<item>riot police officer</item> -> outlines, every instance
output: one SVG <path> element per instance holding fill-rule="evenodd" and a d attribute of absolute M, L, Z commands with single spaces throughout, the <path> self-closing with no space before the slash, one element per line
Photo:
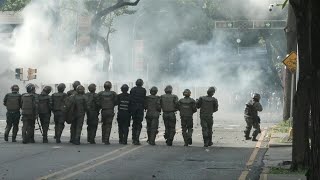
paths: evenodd
<path fill-rule="evenodd" d="M 50 86 L 45 86 L 43 89 L 43 90 L 39 96 L 38 95 L 39 104 L 38 111 L 41 124 L 43 131 L 43 143 L 48 143 L 47 133 L 48 133 L 50 121 L 52 106 L 52 101 L 51 96 L 48 95 L 51 93 L 52 89 Z"/>
<path fill-rule="evenodd" d="M 259 133 L 261 133 L 260 126 L 260 119 L 258 115 L 258 110 L 260 113 L 263 109 L 261 104 L 260 103 L 260 94 L 256 93 L 254 93 L 251 100 L 250 101 L 246 103 L 244 114 L 245 120 L 247 124 L 246 128 L 244 132 L 245 136 L 244 136 L 246 140 L 250 140 L 251 139 L 249 136 L 250 132 L 253 126 L 254 130 L 252 134 L 252 142 L 253 141 L 257 141 L 257 139 L 256 138 Z"/>
<path fill-rule="evenodd" d="M 155 145 L 155 140 L 156 136 L 158 133 L 159 121 L 159 117 L 161 110 L 160 97 L 156 95 L 158 91 L 158 88 L 154 86 L 150 89 L 150 94 L 152 95 L 147 96 L 145 106 L 145 108 L 147 111 L 146 115 L 147 127 L 148 140 L 147 142 L 151 145 Z"/>
<path fill-rule="evenodd" d="M 163 96 L 162 94 L 160 100 L 161 104 L 161 108 L 163 112 L 163 118 L 165 126 L 165 131 L 164 138 L 166 139 L 166 143 L 168 146 L 172 146 L 172 144 L 176 131 L 176 117 L 175 113 L 177 110 L 178 102 L 178 98 L 176 95 L 172 94 L 172 91 L 173 89 L 171 85 L 169 85 L 164 89 L 165 93 Z"/>
<path fill-rule="evenodd" d="M 76 89 L 77 93 L 72 96 L 71 95 L 70 101 L 73 103 L 71 103 L 74 107 L 73 106 L 74 112 L 74 118 L 72 122 L 71 123 L 71 128 L 70 126 L 71 132 L 71 137 L 73 137 L 71 140 L 72 143 L 76 145 L 80 145 L 81 132 L 82 130 L 84 119 L 85 113 L 87 112 L 88 108 L 88 103 L 87 98 L 85 95 L 85 88 L 81 85 L 79 85 Z"/>
<path fill-rule="evenodd" d="M 87 93 L 86 94 L 88 101 L 87 123 L 87 141 L 91 144 L 95 144 L 95 140 L 96 134 L 97 129 L 99 120 L 98 116 L 99 116 L 98 97 L 97 93 L 95 93 L 96 89 L 96 85 L 94 84 L 90 84 L 88 87 L 89 92 Z"/>
<path fill-rule="evenodd" d="M 81 85 L 80 81 L 75 80 L 72 84 L 73 89 L 68 91 L 67 93 L 68 97 L 72 97 L 70 96 L 77 94 L 77 90 L 76 90 L 79 85 Z M 72 116 L 69 116 L 71 115 L 70 110 L 74 111 L 72 110 L 74 109 L 70 109 L 68 107 L 69 111 L 69 113 L 67 112 L 65 113 L 69 115 L 66 115 L 65 115 L 67 123 L 71 123 L 71 121 L 76 121 L 76 117 Z M 73 143 L 74 137 L 73 138 L 74 132 L 72 135 L 71 131 L 72 133 L 72 126 L 70 126 L 70 141 L 68 142 Z M 66 104 L 69 106 L 72 106 L 72 102 L 68 101 L 71 99 L 67 98 L 66 100 Z"/>
<path fill-rule="evenodd" d="M 178 108 L 180 112 L 181 121 L 182 133 L 184 140 L 184 146 L 187 146 L 192 144 L 193 124 L 193 114 L 197 111 L 196 104 L 195 100 L 192 98 L 190 98 L 191 92 L 189 89 L 185 89 L 183 93 L 184 98 L 180 99 L 178 103 Z"/>
<path fill-rule="evenodd" d="M 132 140 L 134 145 L 140 145 L 140 143 L 139 139 L 142 127 L 142 123 L 144 115 L 144 106 L 146 95 L 146 89 L 142 87 L 143 85 L 143 81 L 142 79 L 138 79 L 136 82 L 136 86 L 131 89 L 130 94 L 130 109 L 133 121 L 132 128 Z"/>
<path fill-rule="evenodd" d="M 119 144 L 123 144 L 126 145 L 129 131 L 131 116 L 129 109 L 130 100 L 130 96 L 128 93 L 129 87 L 127 84 L 123 84 L 121 87 L 121 89 L 122 93 L 118 95 L 118 111 L 117 118 L 118 124 L 119 140 Z"/>
<path fill-rule="evenodd" d="M 117 104 L 117 96 L 116 92 L 112 91 L 111 92 L 112 84 L 110 81 L 106 81 L 104 84 L 104 88 L 105 90 L 98 93 L 98 99 L 99 106 L 101 109 L 102 132 L 102 142 L 106 144 L 104 145 L 108 145 L 110 144 L 109 140 L 112 127 L 112 124 L 114 116 L 114 108 Z"/>
<path fill-rule="evenodd" d="M 65 105 L 66 98 L 68 97 L 66 93 L 64 93 L 64 91 L 66 87 L 64 83 L 60 83 L 57 87 L 58 92 L 53 94 L 52 95 L 52 104 L 54 117 L 55 127 L 55 133 L 56 143 L 61 143 L 61 135 L 65 126 L 65 121 L 63 116 L 63 112 L 62 112 Z"/>
<path fill-rule="evenodd" d="M 13 126 L 12 135 L 12 142 L 16 142 L 16 139 L 17 133 L 19 129 L 20 111 L 21 105 L 21 96 L 19 93 L 19 87 L 18 85 L 14 85 L 10 88 L 12 92 L 5 95 L 3 103 L 6 107 L 7 109 L 6 117 L 7 117 L 6 123 L 7 123 L 5 130 L 4 139 L 6 141 L 8 141 L 8 137 L 11 129 Z"/>
<path fill-rule="evenodd" d="M 23 144 L 29 143 L 33 143 L 35 142 L 34 138 L 35 122 L 36 119 L 38 114 L 38 98 L 36 94 L 35 93 L 35 85 L 29 83 L 26 87 L 27 93 L 23 94 L 21 98 L 22 120 L 23 124 L 22 131 Z"/>
<path fill-rule="evenodd" d="M 212 146 L 213 144 L 212 140 L 212 136 L 213 130 L 212 132 L 213 122 L 213 113 L 218 111 L 218 100 L 212 96 L 214 95 L 216 90 L 215 87 L 210 87 L 207 91 L 207 96 L 201 96 L 197 102 L 197 108 L 201 109 L 200 110 L 200 116 L 202 131 L 203 136 L 204 144 L 205 147 Z"/>
<path fill-rule="evenodd" d="M 81 85 L 80 81 L 74 81 L 72 84 L 73 89 L 68 91 L 67 94 L 69 96 L 73 95 L 77 93 L 76 88 L 80 85 Z"/>

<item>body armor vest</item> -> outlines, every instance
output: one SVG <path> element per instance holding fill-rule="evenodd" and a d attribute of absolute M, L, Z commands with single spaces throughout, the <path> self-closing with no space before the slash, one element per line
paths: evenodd
<path fill-rule="evenodd" d="M 88 105 L 91 111 L 97 111 L 96 96 L 98 95 L 95 93 L 88 92 L 90 93 L 86 93 L 87 101 L 88 99 Z"/>
<path fill-rule="evenodd" d="M 164 94 L 166 95 L 162 95 L 161 98 L 161 107 L 164 113 L 165 112 L 172 112 L 176 111 L 176 108 L 175 99 L 177 99 L 177 96 L 170 94 Z"/>
<path fill-rule="evenodd" d="M 132 104 L 140 104 L 144 105 L 145 98 L 146 96 L 146 92 L 145 88 L 141 87 L 135 87 L 131 89 L 130 94 L 130 98 L 131 98 L 130 100 Z"/>
<path fill-rule="evenodd" d="M 74 99 L 75 109 L 76 113 L 80 114 L 84 114 L 86 111 L 87 103 L 85 95 L 74 95 Z"/>
<path fill-rule="evenodd" d="M 17 93 L 9 93 L 11 94 L 7 94 L 6 107 L 8 111 L 19 111 L 20 109 L 20 105 L 21 95 Z"/>
<path fill-rule="evenodd" d="M 121 93 L 123 94 L 119 94 L 119 101 L 118 110 L 121 111 L 129 111 L 130 97 L 130 96 L 131 95 L 127 94 Z"/>
<path fill-rule="evenodd" d="M 192 116 L 194 112 L 195 101 L 191 98 L 184 98 L 179 101 L 180 116 Z"/>
<path fill-rule="evenodd" d="M 35 98 L 33 94 L 27 93 L 23 95 L 22 96 L 22 114 L 31 115 L 32 115 L 36 112 L 34 111 L 35 109 L 35 105 L 34 98 Z"/>
<path fill-rule="evenodd" d="M 149 95 L 148 97 L 147 95 L 146 103 L 147 111 L 150 112 L 148 111 L 153 112 L 160 112 L 161 110 L 160 104 L 159 103 L 160 97 L 158 96 L 153 95 Z"/>
<path fill-rule="evenodd" d="M 258 114 L 254 107 L 254 103 L 256 103 L 252 100 L 251 100 L 247 103 L 246 104 L 246 108 L 245 106 L 244 114 L 249 117 L 256 117 Z"/>
<path fill-rule="evenodd" d="M 65 103 L 66 97 L 67 99 L 67 94 L 65 93 L 54 93 L 52 96 L 53 110 L 56 111 L 62 111 L 63 107 Z"/>
<path fill-rule="evenodd" d="M 38 113 L 40 114 L 45 113 L 50 113 L 50 96 L 48 95 L 39 95 L 38 99 L 39 99 Z"/>
<path fill-rule="evenodd" d="M 202 98 L 201 96 L 201 100 L 200 113 L 203 114 L 208 114 L 212 115 L 213 113 L 217 111 L 217 105 L 214 97 L 203 96 Z"/>
<path fill-rule="evenodd" d="M 100 100 L 101 108 L 104 109 L 113 109 L 115 105 L 115 93 L 112 91 L 103 91 L 100 95 Z"/>

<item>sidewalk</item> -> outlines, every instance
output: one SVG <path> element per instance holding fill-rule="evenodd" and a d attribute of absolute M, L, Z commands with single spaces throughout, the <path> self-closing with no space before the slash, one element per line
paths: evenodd
<path fill-rule="evenodd" d="M 306 180 L 306 178 L 304 174 L 294 173 L 296 172 L 290 172 L 290 167 L 292 159 L 292 143 L 288 137 L 288 133 L 272 133 L 269 138 L 270 138 L 268 151 L 266 153 L 263 161 L 264 165 L 263 170 L 260 176 L 260 180 Z"/>

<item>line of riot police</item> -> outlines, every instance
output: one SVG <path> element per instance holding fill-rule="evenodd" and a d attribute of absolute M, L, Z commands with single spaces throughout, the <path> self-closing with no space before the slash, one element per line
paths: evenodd
<path fill-rule="evenodd" d="M 36 94 L 34 85 L 29 83 L 26 87 L 27 93 L 20 95 L 18 85 L 11 86 L 12 92 L 7 94 L 4 99 L 4 104 L 7 108 L 7 124 L 4 137 L 5 141 L 8 141 L 9 133 L 13 126 L 12 141 L 16 142 L 21 109 L 22 121 L 23 125 L 22 130 L 22 143 L 34 143 L 34 133 L 36 120 L 39 119 L 42 129 L 43 143 L 48 143 L 48 134 L 51 112 L 53 113 L 55 125 L 55 137 L 56 143 L 61 143 L 61 136 L 66 123 L 71 124 L 70 129 L 70 142 L 79 146 L 85 115 L 87 118 L 87 141 L 91 144 L 95 144 L 96 134 L 99 122 L 99 113 L 101 115 L 102 143 L 110 145 L 110 135 L 115 114 L 114 108 L 118 105 L 118 111 L 117 115 L 119 139 L 119 144 L 127 144 L 129 129 L 132 118 L 132 143 L 135 145 L 140 145 L 140 136 L 145 110 L 146 116 L 148 140 L 146 141 L 151 145 L 155 145 L 155 140 L 158 133 L 159 119 L 161 111 L 164 122 L 165 130 L 164 137 L 168 146 L 172 146 L 174 137 L 176 133 L 176 112 L 180 110 L 181 127 L 185 146 L 192 145 L 193 123 L 193 114 L 200 108 L 200 115 L 204 145 L 206 147 L 213 145 L 212 139 L 213 113 L 218 111 L 218 100 L 213 97 L 216 90 L 213 86 L 207 90 L 207 95 L 200 97 L 197 101 L 190 97 L 191 93 L 190 89 L 185 89 L 183 93 L 183 98 L 179 100 L 177 95 L 172 94 L 173 87 L 169 85 L 164 88 L 165 94 L 158 96 L 158 87 L 151 87 L 149 97 L 143 85 L 143 79 L 138 79 L 135 86 L 129 91 L 129 86 L 125 83 L 121 88 L 122 93 L 118 94 L 112 90 L 112 83 L 108 81 L 104 83 L 104 91 L 96 93 L 96 84 L 91 84 L 87 87 L 89 92 L 85 93 L 85 89 L 78 80 L 73 83 L 73 89 L 65 93 L 66 86 L 62 83 L 57 86 L 58 93 L 54 93 L 50 96 L 52 89 L 50 86 L 45 86 L 40 94 Z"/>

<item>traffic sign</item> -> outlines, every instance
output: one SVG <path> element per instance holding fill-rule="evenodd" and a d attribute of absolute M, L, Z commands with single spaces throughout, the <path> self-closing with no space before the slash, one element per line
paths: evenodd
<path fill-rule="evenodd" d="M 295 73 L 297 66 L 297 56 L 296 51 L 295 53 L 294 51 L 290 53 L 283 61 L 283 62 L 289 70 L 293 73 Z"/>

